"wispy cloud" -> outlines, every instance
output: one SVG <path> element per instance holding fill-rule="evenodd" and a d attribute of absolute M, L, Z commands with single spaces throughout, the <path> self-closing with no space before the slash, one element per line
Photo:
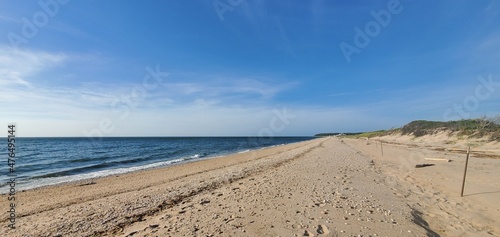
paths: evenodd
<path fill-rule="evenodd" d="M 500 5 L 499 1 L 493 0 L 491 0 L 487 7 L 484 10 L 487 15 L 492 19 L 500 14 Z"/>
<path fill-rule="evenodd" d="M 223 74 L 219 73 L 213 73 L 173 72 L 169 78 L 171 81 L 164 82 L 162 89 L 151 93 L 157 96 L 163 95 L 172 99 L 180 103 L 190 103 L 197 100 L 202 100 L 222 103 L 225 104 L 245 104 L 259 102 L 268 103 L 277 95 L 297 86 L 299 82 L 293 81 L 288 81 L 278 80 L 272 77 L 266 76 L 255 76 L 251 77 L 239 75 L 232 73 Z"/>
<path fill-rule="evenodd" d="M 500 31 L 496 31 L 498 32 L 493 32 L 488 36 L 483 39 L 479 42 L 477 44 L 476 50 L 477 50 L 483 55 L 486 53 L 495 53 L 500 52 L 500 45 L 497 43 L 500 42 Z M 498 54 L 495 55 L 498 56 Z"/>
<path fill-rule="evenodd" d="M 9 47 L 0 46 L 0 86 L 12 85 L 31 86 L 31 84 L 27 78 L 36 74 L 46 69 L 60 65 L 66 61 L 67 57 L 63 54 L 57 54 L 38 51 L 33 51 L 17 49 Z"/>
<path fill-rule="evenodd" d="M 18 19 L 16 19 L 0 14 L 0 20 L 8 22 L 21 23 L 22 21 Z"/>
<path fill-rule="evenodd" d="M 89 78 L 76 78 L 72 83 L 65 85 L 50 86 L 40 81 L 51 81 L 44 71 L 60 66 L 66 71 L 71 71 L 71 65 L 65 62 L 77 60 L 88 61 L 89 55 L 70 55 L 38 51 L 19 50 L 3 47 L 1 51 L 0 62 L 0 83 L 2 90 L 0 97 L 0 104 L 5 110 L 0 113 L 0 117 L 15 119 L 27 119 L 32 118 L 33 122 L 45 120 L 72 121 L 77 124 L 85 123 L 105 117 L 116 117 L 116 111 L 128 106 L 131 115 L 130 119 L 138 116 L 143 118 L 150 113 L 157 113 L 170 118 L 175 111 L 180 109 L 185 112 L 185 118 L 196 111 L 205 111 L 210 114 L 227 109 L 242 112 L 239 108 L 257 108 L 269 106 L 275 96 L 284 91 L 295 86 L 296 82 L 277 83 L 273 80 L 259 77 L 251 78 L 243 76 L 233 75 L 187 73 L 169 76 L 161 86 L 153 90 L 143 90 L 142 76 L 135 81 L 131 80 L 118 83 Z M 179 75 L 183 80 L 176 79 Z"/>

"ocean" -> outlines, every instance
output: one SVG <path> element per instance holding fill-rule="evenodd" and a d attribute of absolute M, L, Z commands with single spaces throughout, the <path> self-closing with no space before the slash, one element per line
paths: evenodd
<path fill-rule="evenodd" d="M 16 137 L 16 156 L 15 163 L 16 187 L 17 191 L 30 189 L 43 186 L 100 177 L 165 166 L 186 162 L 222 156 L 234 153 L 241 153 L 264 148 L 315 139 L 312 137 L 167 137 L 135 137 L 103 138 L 98 141 L 87 138 L 28 138 Z M 9 169 L 5 157 L 0 174 L 0 193 L 8 193 Z"/>

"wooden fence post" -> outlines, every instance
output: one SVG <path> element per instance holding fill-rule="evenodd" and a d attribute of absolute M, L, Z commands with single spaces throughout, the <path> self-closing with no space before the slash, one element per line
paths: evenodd
<path fill-rule="evenodd" d="M 468 146 L 466 158 L 464 173 L 463 178 L 461 193 L 461 197 L 463 197 L 464 189 L 466 178 L 467 169 L 468 167 L 468 163 L 470 151 L 470 146 Z"/>

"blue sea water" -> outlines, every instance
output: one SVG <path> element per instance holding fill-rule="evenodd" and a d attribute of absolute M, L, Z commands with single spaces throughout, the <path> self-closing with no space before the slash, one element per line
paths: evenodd
<path fill-rule="evenodd" d="M 17 191 L 48 185 L 129 172 L 150 168 L 166 166 L 178 163 L 221 156 L 233 153 L 247 152 L 258 149 L 309 140 L 315 137 L 268 137 L 264 138 L 258 137 L 148 137 L 104 138 L 98 141 L 87 138 L 18 138 L 16 140 L 16 157 L 15 170 Z M 7 176 L 9 169 L 6 162 L 0 167 L 1 171 L 0 176 L 0 193 L 7 193 L 9 188 L 7 182 L 12 177 Z"/>

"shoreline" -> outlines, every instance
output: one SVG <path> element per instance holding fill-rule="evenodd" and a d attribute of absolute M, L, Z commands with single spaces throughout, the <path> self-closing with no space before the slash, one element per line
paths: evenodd
<path fill-rule="evenodd" d="M 293 144 L 301 142 L 293 142 L 291 143 L 266 146 L 254 149 L 249 149 L 244 151 L 216 154 L 212 156 L 198 157 L 200 158 L 183 157 L 171 160 L 167 160 L 143 165 L 124 168 L 117 168 L 86 173 L 67 176 L 45 178 L 28 182 L 17 183 L 16 186 L 19 187 L 18 192 L 22 192 L 53 186 L 76 184 L 92 182 L 92 180 L 98 179 L 111 176 L 121 175 L 155 169 L 160 169 L 178 165 L 210 159 L 215 159 L 238 154 L 242 154 L 280 146 Z M 0 196 L 8 193 L 8 185 L 1 187 Z M 46 180 L 48 179 L 59 179 L 57 180 Z M 4 192 L 3 189 L 7 189 Z M 310 140 L 317 139 L 314 138 Z M 37 183 L 39 184 L 32 184 Z"/>
<path fill-rule="evenodd" d="M 433 174 L 441 178 L 443 172 L 460 166 L 459 162 L 416 170 L 403 163 L 402 170 L 398 164 L 400 155 L 407 156 L 408 148 L 387 147 L 385 156 L 378 157 L 376 144 L 366 145 L 364 140 L 329 138 L 319 138 L 313 140 L 187 163 L 95 179 L 93 183 L 83 184 L 74 183 L 28 190 L 17 194 L 19 204 L 16 230 L 1 228 L 0 235 L 17 236 L 146 236 L 150 235 L 167 236 L 282 236 L 297 235 L 334 236 L 365 235 L 392 236 L 397 235 L 420 236 L 446 236 L 467 233 L 499 233 L 494 229 L 496 210 L 485 211 L 479 221 L 459 219 L 458 214 L 466 216 L 476 215 L 487 202 L 481 202 L 481 206 L 476 206 L 470 201 L 455 198 L 436 182 L 420 178 Z M 465 189 L 474 195 L 466 198 L 479 199 L 484 196 L 471 189 Z M 2 194 L 0 206 L 6 206 L 6 197 Z M 8 218 L 2 217 L 0 224 L 6 226 Z M 497 161 L 488 159 L 486 165 Z M 433 205 L 442 209 L 432 209 Z"/>

